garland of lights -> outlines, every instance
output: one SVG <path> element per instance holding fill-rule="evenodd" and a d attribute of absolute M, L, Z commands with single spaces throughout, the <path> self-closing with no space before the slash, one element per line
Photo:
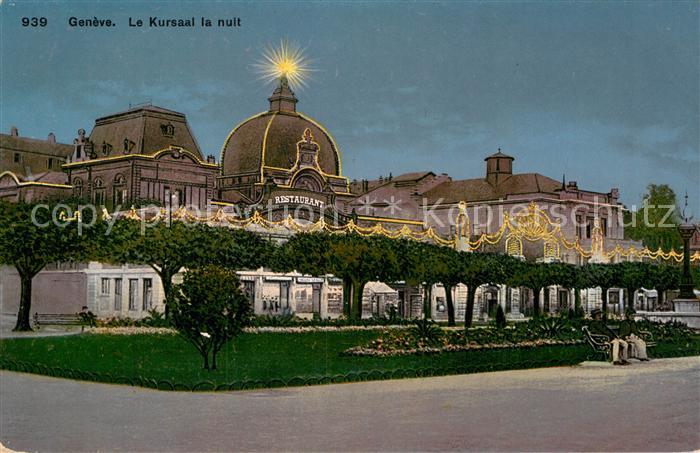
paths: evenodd
<path fill-rule="evenodd" d="M 486 245 L 494 245 L 500 242 L 505 235 L 507 241 L 506 252 L 512 254 L 522 253 L 522 239 L 532 242 L 544 241 L 545 253 L 546 257 L 559 258 L 560 244 L 569 250 L 573 250 L 586 259 L 596 255 L 607 260 L 619 257 L 670 261 L 682 262 L 683 254 L 672 249 L 668 253 L 660 249 L 652 251 L 646 247 L 639 249 L 633 246 L 626 249 L 618 244 L 610 251 L 605 252 L 602 232 L 597 222 L 592 231 L 592 243 L 590 249 L 584 249 L 577 238 L 570 242 L 561 231 L 561 225 L 552 221 L 547 214 L 531 202 L 526 211 L 512 215 L 504 213 L 503 221 L 498 231 L 492 234 L 482 233 L 475 241 L 465 240 L 471 250 L 476 250 Z M 355 233 L 361 236 L 383 236 L 393 239 L 407 239 L 419 241 L 432 241 L 439 245 L 455 247 L 467 236 L 469 221 L 466 211 L 466 203 L 459 203 L 458 227 L 454 238 L 440 236 L 432 227 L 417 231 L 405 225 L 397 229 L 386 228 L 381 222 L 369 227 L 358 226 L 352 219 L 344 225 L 331 225 L 322 218 L 315 222 L 301 223 L 289 215 L 284 219 L 277 221 L 267 219 L 256 210 L 251 217 L 244 219 L 225 213 L 222 208 L 212 215 L 198 217 L 181 207 L 171 213 L 170 217 L 174 220 L 210 223 L 225 223 L 235 228 L 245 229 L 251 226 L 257 226 L 267 230 L 284 229 L 300 233 L 327 232 L 335 234 Z M 132 205 L 129 211 L 121 215 L 127 219 L 141 221 L 143 218 Z M 149 221 L 164 220 L 167 216 L 167 211 L 162 207 Z M 81 221 L 80 213 L 76 212 L 71 218 L 62 213 L 58 215 L 60 219 L 66 221 Z M 105 221 L 113 217 L 103 207 L 101 216 Z M 690 258 L 693 262 L 700 261 L 700 252 L 695 252 Z M 518 242 L 511 245 L 510 240 Z"/>

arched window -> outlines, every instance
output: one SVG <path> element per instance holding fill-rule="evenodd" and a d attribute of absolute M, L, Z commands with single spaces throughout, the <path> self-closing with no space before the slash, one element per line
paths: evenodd
<path fill-rule="evenodd" d="M 125 177 L 121 174 L 117 174 L 114 178 L 113 185 L 113 205 L 115 208 L 123 204 L 127 197 L 127 193 Z"/>
<path fill-rule="evenodd" d="M 544 243 L 544 248 L 543 252 L 545 258 L 556 259 L 560 259 L 560 250 L 559 243 L 555 240 L 550 240 Z"/>
<path fill-rule="evenodd" d="M 506 240 L 505 246 L 507 254 L 513 256 L 522 256 L 523 252 L 522 251 L 523 248 L 521 239 L 514 235 L 509 235 Z"/>
<path fill-rule="evenodd" d="M 105 201 L 105 194 L 104 183 L 102 179 L 97 176 L 93 181 L 93 201 L 96 206 L 104 205 Z"/>
<path fill-rule="evenodd" d="M 83 194 L 83 180 L 80 178 L 75 177 L 72 182 L 74 195 L 77 197 L 81 197 Z"/>

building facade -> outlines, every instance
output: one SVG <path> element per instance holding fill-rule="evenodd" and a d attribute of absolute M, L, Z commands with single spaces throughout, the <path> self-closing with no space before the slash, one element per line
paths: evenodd
<path fill-rule="evenodd" d="M 89 136 L 82 128 L 71 146 L 58 144 L 51 137 L 46 141 L 19 138 L 15 131 L 2 139 L 2 171 L 0 175 L 0 196 L 15 200 L 39 200 L 48 193 L 83 198 L 112 210 L 153 203 L 170 208 L 182 206 L 254 212 L 273 221 L 292 215 L 301 220 L 324 220 L 344 224 L 350 222 L 367 227 L 382 224 L 414 230 L 430 229 L 444 237 L 465 236 L 459 249 L 507 253 L 530 260 L 559 261 L 582 264 L 585 260 L 575 247 L 600 251 L 593 259 L 608 260 L 610 250 L 639 244 L 625 240 L 618 189 L 603 193 L 582 189 L 575 181 L 557 180 L 538 173 L 514 173 L 515 158 L 499 151 L 486 157 L 483 178 L 460 180 L 428 171 L 351 182 L 343 175 L 341 150 L 330 132 L 317 121 L 297 111 L 298 99 L 283 78 L 268 100 L 268 110 L 255 115 L 235 126 L 223 141 L 220 166 L 212 154 L 204 158 L 184 114 L 148 104 L 97 119 Z M 101 317 L 144 317 L 150 309 L 162 310 L 162 286 L 156 273 L 147 267 L 89 263 L 75 268 L 46 270 L 35 278 L 40 289 L 34 295 L 34 310 L 47 313 L 78 312 L 84 305 Z M 305 317 L 338 317 L 342 312 L 342 284 L 332 276 L 279 274 L 263 269 L 238 273 L 257 314 L 295 314 Z M 365 316 L 381 316 L 392 310 L 405 317 L 421 316 L 425 289 L 400 282 L 374 282 L 366 286 L 363 301 Z M 474 317 L 483 320 L 500 304 L 512 320 L 530 315 L 534 295 L 527 289 L 485 285 L 478 289 Z M 7 267 L 1 269 L 0 302 L 2 312 L 14 312 L 18 298 L 16 273 Z M 573 292 L 552 286 L 540 295 L 545 311 L 565 311 L 573 305 Z M 444 287 L 435 285 L 431 292 L 432 313 L 435 319 L 447 319 Z M 466 306 L 466 286 L 452 288 L 458 318 L 463 317 Z M 585 309 L 598 308 L 601 294 L 594 289 L 581 293 Z M 610 290 L 610 307 L 621 311 L 624 299 L 618 290 Z M 498 236 L 496 240 L 476 246 L 484 234 Z M 40 170 L 54 179 L 29 179 Z M 284 238 L 295 232 L 283 229 L 274 235 Z M 571 248 L 561 246 L 561 238 L 571 244 Z M 72 302 L 63 299 L 67 287 Z M 542 225 L 532 225 L 533 219 L 541 219 Z M 16 152 L 24 153 L 16 163 Z M 552 231 L 559 238 L 555 245 Z"/>

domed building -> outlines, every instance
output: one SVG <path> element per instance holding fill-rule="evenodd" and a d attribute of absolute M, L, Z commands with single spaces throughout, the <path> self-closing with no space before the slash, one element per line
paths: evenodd
<path fill-rule="evenodd" d="M 272 210 L 284 210 L 303 205 L 318 209 L 337 211 L 343 199 L 351 198 L 348 179 L 343 176 L 340 151 L 334 139 L 322 125 L 296 110 L 298 100 L 289 86 L 287 79 L 283 77 L 269 99 L 269 110 L 247 119 L 232 129 L 224 143 L 221 154 L 221 175 L 218 179 L 218 187 L 221 201 L 246 205 L 269 205 Z"/>

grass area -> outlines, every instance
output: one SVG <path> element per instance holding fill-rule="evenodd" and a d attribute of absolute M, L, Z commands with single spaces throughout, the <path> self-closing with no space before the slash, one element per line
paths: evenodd
<path fill-rule="evenodd" d="M 334 379 L 338 381 L 421 375 L 444 374 L 571 364 L 585 360 L 590 351 L 586 345 L 564 346 L 550 346 L 526 349 L 484 350 L 425 355 L 389 357 L 349 357 L 339 355 L 343 350 L 376 338 L 378 331 L 354 331 L 350 332 L 336 332 L 244 334 L 232 342 L 219 354 L 219 370 L 212 371 L 202 370 L 202 361 L 195 349 L 179 336 L 167 335 L 136 335 L 128 336 L 83 334 L 75 336 L 11 339 L 0 340 L 0 361 L 19 361 L 40 366 L 26 370 L 46 374 L 47 367 L 58 367 L 96 374 L 86 379 L 114 382 L 121 376 L 182 384 L 190 388 L 203 381 L 211 381 L 210 387 L 242 381 L 263 381 L 258 386 L 298 385 L 305 383 L 297 378 L 317 377 L 317 382 L 329 382 L 333 376 L 355 374 L 349 379 Z M 700 336 L 687 345 L 659 344 L 653 356 L 671 356 L 700 354 Z M 390 374 L 396 370 L 424 370 L 416 373 Z M 136 381 L 140 386 L 152 384 Z"/>

